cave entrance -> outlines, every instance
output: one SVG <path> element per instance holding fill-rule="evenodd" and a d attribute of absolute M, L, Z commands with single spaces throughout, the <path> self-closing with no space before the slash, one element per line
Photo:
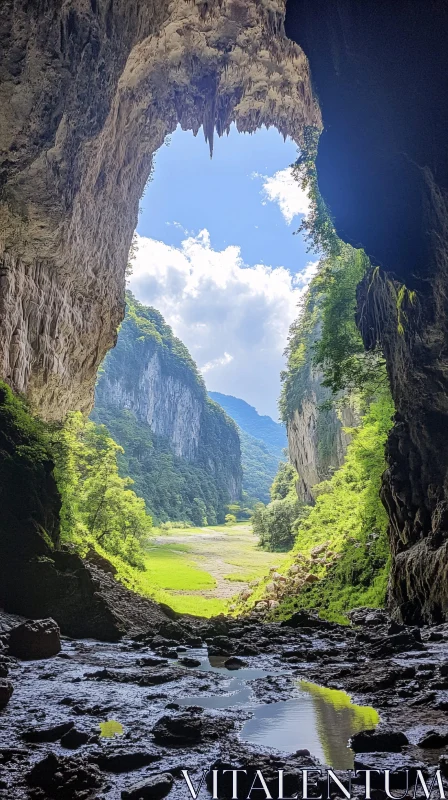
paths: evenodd
<path fill-rule="evenodd" d="M 235 124 L 229 127 L 228 135 L 215 139 L 212 158 L 202 135 L 182 130 L 180 124 L 155 155 L 151 176 L 143 193 L 127 278 L 127 315 L 119 333 L 117 347 L 108 355 L 98 381 L 93 419 L 107 426 L 113 438 L 124 448 L 120 471 L 134 480 L 135 493 L 144 498 L 155 528 L 144 555 L 150 581 L 158 597 L 178 611 L 209 614 L 227 610 L 229 600 L 266 574 L 280 556 L 257 547 L 259 540 L 252 533 L 251 516 L 256 503 L 270 503 L 270 489 L 281 463 L 286 460 L 287 432 L 278 422 L 281 371 L 285 368 L 284 354 L 289 330 L 308 285 L 317 268 L 317 260 L 311 260 L 304 238 L 296 234 L 310 204 L 291 167 L 298 155 L 297 144 L 273 127 L 262 126 L 252 134 L 239 132 Z M 206 423 L 208 395 L 234 422 L 214 419 L 213 455 L 208 455 L 211 434 Z M 155 326 L 163 344 L 140 346 L 147 333 L 144 325 Z M 241 449 L 241 463 L 226 429 L 235 423 L 239 426 L 235 447 Z M 172 354 L 184 352 L 180 360 Z"/>

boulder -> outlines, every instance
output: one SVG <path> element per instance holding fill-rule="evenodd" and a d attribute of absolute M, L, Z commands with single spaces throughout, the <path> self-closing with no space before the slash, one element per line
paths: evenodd
<path fill-rule="evenodd" d="M 79 730 L 73 727 L 61 738 L 61 744 L 64 748 L 73 750 L 77 749 L 88 742 L 90 738 L 90 736 L 87 732 Z"/>
<path fill-rule="evenodd" d="M 315 575 L 311 573 L 308 573 L 305 578 L 304 581 L 304 583 L 309 584 L 311 584 L 318 581 L 319 580 L 318 576 Z"/>
<path fill-rule="evenodd" d="M 160 759 L 160 756 L 146 751 L 122 751 L 118 753 L 105 754 L 100 755 L 97 760 L 98 765 L 102 771 L 118 774 L 140 769 Z"/>
<path fill-rule="evenodd" d="M 61 650 L 60 637 L 60 628 L 52 618 L 40 620 L 28 620 L 12 629 L 9 635 L 9 650 L 10 654 L 24 660 L 29 660 L 50 658 L 58 654 Z"/>
<path fill-rule="evenodd" d="M 246 662 L 239 658 L 237 657 L 233 656 L 229 658 L 224 662 L 224 666 L 229 670 L 236 670 L 246 666 Z"/>
<path fill-rule="evenodd" d="M 68 734 L 74 727 L 74 721 L 67 721 L 49 726 L 34 727 L 24 731 L 22 734 L 22 738 L 26 741 L 32 743 L 54 742 L 58 741 L 62 737 Z"/>
<path fill-rule="evenodd" d="M 199 667 L 201 665 L 201 661 L 198 659 L 190 657 L 184 657 L 179 659 L 179 663 L 186 667 L 191 668 Z"/>
<path fill-rule="evenodd" d="M 152 800 L 159 800 L 167 795 L 171 790 L 173 783 L 173 776 L 169 773 L 162 773 L 152 776 L 139 783 L 135 784 L 127 789 L 121 792 L 121 796 L 122 800 L 144 800 L 149 797 Z"/>
<path fill-rule="evenodd" d="M 98 796 L 97 792 L 92 796 L 92 791 L 98 789 L 102 784 L 102 777 L 97 766 L 81 760 L 69 758 L 61 758 L 50 752 L 45 758 L 35 764 L 26 776 L 27 783 L 32 787 L 40 789 L 43 793 L 39 797 L 63 799 L 61 798 L 89 797 Z"/>
<path fill-rule="evenodd" d="M 390 729 L 384 729 L 379 731 L 369 730 L 362 731 L 354 735 L 350 740 L 350 746 L 355 753 L 392 752 L 400 752 L 403 746 L 409 745 L 409 741 L 403 732 Z"/>
<path fill-rule="evenodd" d="M 13 686 L 10 682 L 2 678 L 0 680 L 0 710 L 6 707 L 14 691 Z"/>
<path fill-rule="evenodd" d="M 440 749 L 444 747 L 448 742 L 448 731 L 431 730 L 424 734 L 424 736 L 418 741 L 417 745 L 424 749 Z"/>

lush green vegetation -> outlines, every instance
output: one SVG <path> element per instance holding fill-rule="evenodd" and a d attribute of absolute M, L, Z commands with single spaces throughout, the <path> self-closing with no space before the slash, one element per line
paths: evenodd
<path fill-rule="evenodd" d="M 279 465 L 279 457 L 271 451 L 263 441 L 256 439 L 240 428 L 239 433 L 241 445 L 241 450 L 243 474 L 243 488 L 252 502 L 253 500 L 260 501 L 265 503 L 269 502 L 269 490 Z"/>
<path fill-rule="evenodd" d="M 317 502 L 295 526 L 295 540 L 293 550 L 279 569 L 284 575 L 293 563 L 303 560 L 309 570 L 320 578 L 318 582 L 305 586 L 298 592 L 290 594 L 274 612 L 276 618 L 285 618 L 299 608 L 316 609 L 327 619 L 346 622 L 345 612 L 354 607 L 363 605 L 375 607 L 384 605 L 390 560 L 387 532 L 387 516 L 379 497 L 381 477 L 385 467 L 384 446 L 394 409 L 388 392 L 383 391 L 369 407 L 359 428 L 353 432 L 353 439 L 348 448 L 344 464 L 331 478 L 316 487 Z M 327 543 L 327 551 L 335 556 L 326 563 L 315 562 L 310 558 L 313 548 Z M 251 605 L 263 597 L 265 584 L 259 587 L 250 600 Z"/>
<path fill-rule="evenodd" d="M 131 411 L 96 405 L 91 416 L 93 420 L 101 421 L 107 428 L 114 439 L 121 444 L 122 450 L 118 455 L 120 475 L 132 475 L 135 491 L 145 499 L 149 511 L 157 522 L 174 521 L 184 521 L 196 525 L 223 523 L 229 501 L 227 493 L 203 466 L 179 458 L 174 455 L 167 439 L 154 435 L 148 425 L 139 421 Z"/>
<path fill-rule="evenodd" d="M 133 481 L 127 477 L 120 477 L 118 469 L 118 457 L 123 455 L 123 450 L 111 437 L 106 427 L 86 420 L 77 412 L 69 415 L 64 425 L 52 433 L 53 451 L 56 463 L 55 476 L 62 499 L 61 518 L 61 540 L 75 544 L 81 552 L 91 545 L 100 544 L 106 553 L 119 556 L 130 565 L 144 569 L 142 545 L 146 542 L 152 526 L 152 519 L 146 512 L 145 503 L 131 488 Z"/>
<path fill-rule="evenodd" d="M 319 544 L 329 542 L 330 550 L 339 556 L 331 568 L 320 565 L 313 570 L 322 580 L 303 589 L 298 596 L 284 603 L 279 613 L 286 616 L 293 610 L 301 607 L 318 609 L 326 618 L 342 620 L 344 612 L 357 606 L 383 606 L 385 601 L 390 558 L 387 531 L 388 517 L 379 497 L 382 473 L 385 468 L 384 447 L 393 412 L 393 405 L 388 392 L 384 391 L 370 406 L 348 449 L 344 464 L 329 481 L 319 485 L 316 503 L 305 520 L 299 524 L 293 552 L 307 555 Z"/>
<path fill-rule="evenodd" d="M 269 551 L 287 551 L 291 549 L 294 543 L 297 527 L 302 519 L 307 515 L 309 509 L 297 499 L 296 484 L 298 477 L 296 472 L 291 464 L 283 462 L 280 466 L 277 474 L 272 484 L 270 493 L 272 501 L 267 505 L 259 504 L 255 507 L 252 520 L 254 534 L 259 535 L 259 543 L 262 548 Z"/>

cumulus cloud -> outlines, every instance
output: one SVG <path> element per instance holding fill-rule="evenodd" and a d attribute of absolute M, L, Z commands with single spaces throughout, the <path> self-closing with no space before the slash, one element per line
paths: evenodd
<path fill-rule="evenodd" d="M 294 178 L 292 173 L 292 169 L 289 167 L 277 172 L 272 176 L 267 176 L 254 173 L 253 178 L 263 178 L 263 187 L 264 203 L 269 201 L 277 203 L 284 218 L 287 224 L 290 225 L 295 216 L 307 214 L 309 209 L 309 200 L 307 194 L 300 187 L 298 183 Z"/>
<path fill-rule="evenodd" d="M 188 236 L 178 248 L 146 237 L 138 237 L 138 247 L 130 287 L 140 301 L 160 310 L 179 338 L 186 344 L 204 376 L 209 389 L 241 397 L 256 407 L 259 411 L 277 418 L 277 402 L 280 389 L 279 375 L 284 363 L 283 355 L 289 326 L 297 314 L 297 305 L 316 269 L 317 263 L 310 263 L 302 273 L 293 275 L 282 266 L 274 268 L 258 264 L 250 267 L 244 263 L 238 246 L 230 246 L 220 251 L 213 249 L 208 231 L 203 229 L 197 236 Z"/>

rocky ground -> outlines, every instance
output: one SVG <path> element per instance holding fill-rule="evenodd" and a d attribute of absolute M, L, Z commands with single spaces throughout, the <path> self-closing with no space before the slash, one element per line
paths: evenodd
<path fill-rule="evenodd" d="M 0 693 L 0 797 L 10 800 L 60 798 L 73 800 L 129 798 L 188 798 L 189 794 L 181 770 L 187 768 L 195 786 L 204 769 L 249 766 L 262 768 L 274 798 L 278 796 L 277 769 L 285 768 L 285 798 L 297 789 L 297 774 L 301 768 L 320 766 L 316 758 L 305 751 L 287 753 L 250 744 L 240 735 L 245 723 L 259 706 L 284 701 L 298 695 L 297 678 L 348 691 L 356 703 L 375 707 L 382 720 L 374 733 L 358 732 L 352 740 L 355 768 L 420 769 L 431 772 L 438 763 L 448 775 L 444 754 L 448 740 L 448 624 L 421 630 L 397 626 L 382 612 L 361 610 L 352 614 L 352 627 L 341 627 L 300 611 L 287 623 L 261 623 L 257 618 L 198 620 L 183 617 L 176 620 L 158 618 L 146 630 L 115 643 L 60 638 L 56 624 L 26 623 L 5 613 L 0 618 Z M 247 674 L 246 689 L 226 699 L 236 675 Z M 223 666 L 219 671 L 204 671 L 203 648 Z M 203 708 L 194 698 L 222 698 L 221 708 Z M 223 782 L 219 794 L 231 798 L 230 785 Z M 241 783 L 241 797 L 246 797 L 249 784 Z M 352 790 L 362 796 L 362 779 Z M 204 783 L 200 796 L 210 796 Z"/>

